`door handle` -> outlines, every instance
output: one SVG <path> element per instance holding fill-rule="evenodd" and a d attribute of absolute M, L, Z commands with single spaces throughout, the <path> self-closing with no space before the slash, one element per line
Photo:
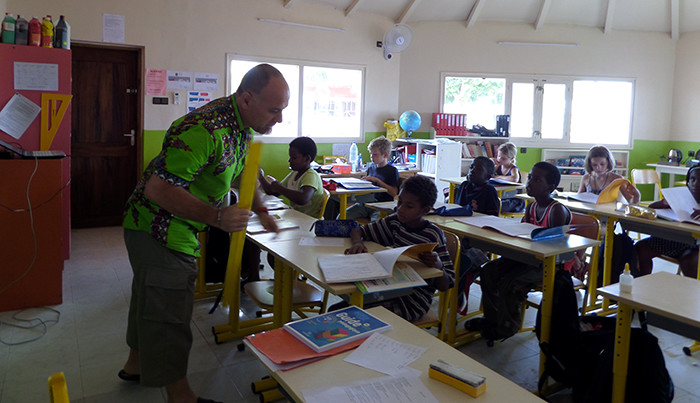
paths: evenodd
<path fill-rule="evenodd" d="M 131 133 L 123 134 L 123 136 L 128 137 L 130 137 L 130 145 L 133 146 L 135 145 L 135 130 L 133 129 L 129 132 Z"/>

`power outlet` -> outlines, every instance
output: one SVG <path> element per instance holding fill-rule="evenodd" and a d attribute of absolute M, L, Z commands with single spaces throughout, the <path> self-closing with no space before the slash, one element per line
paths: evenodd
<path fill-rule="evenodd" d="M 153 97 L 153 104 L 160 105 L 168 105 L 168 98 L 166 97 Z"/>

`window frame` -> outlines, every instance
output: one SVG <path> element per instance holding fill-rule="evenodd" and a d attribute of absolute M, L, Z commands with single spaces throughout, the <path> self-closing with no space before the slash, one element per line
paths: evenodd
<path fill-rule="evenodd" d="M 446 77 L 474 77 L 506 80 L 506 88 L 504 114 L 511 115 L 513 86 L 514 83 L 534 83 L 535 87 L 533 110 L 533 131 L 541 131 L 542 101 L 543 95 L 537 93 L 536 86 L 546 84 L 566 84 L 566 94 L 564 124 L 564 131 L 562 139 L 544 139 L 534 134 L 530 137 L 509 137 L 521 147 L 552 148 L 588 148 L 598 143 L 571 143 L 570 138 L 572 115 L 573 95 L 573 85 L 575 81 L 606 81 L 631 82 L 631 106 L 629 126 L 629 132 L 626 143 L 612 145 L 616 149 L 631 149 L 633 142 L 633 126 L 635 109 L 636 79 L 628 77 L 563 76 L 557 75 L 533 75 L 456 72 L 440 72 L 440 111 L 444 111 L 445 89 L 445 83 Z M 490 125 L 484 125 L 490 129 Z"/>
<path fill-rule="evenodd" d="M 318 137 L 310 136 L 318 143 L 341 143 L 364 142 L 365 137 L 364 120 L 364 116 L 366 97 L 366 65 L 361 65 L 321 62 L 292 59 L 243 55 L 234 53 L 226 53 L 226 81 L 225 96 L 230 96 L 236 89 L 239 84 L 238 80 L 234 84 L 232 81 L 230 65 L 234 61 L 242 61 L 259 63 L 282 64 L 294 65 L 299 67 L 299 75 L 298 80 L 300 88 L 297 102 L 299 106 L 299 110 L 297 118 L 297 137 L 287 136 L 283 137 L 263 135 L 256 136 L 256 140 L 260 140 L 264 143 L 277 144 L 287 144 L 295 138 L 303 136 L 303 96 L 304 98 L 303 85 L 304 67 L 308 66 L 315 67 L 354 70 L 360 71 L 361 75 L 361 93 L 359 105 L 356 105 L 355 113 L 358 114 L 359 122 L 359 132 L 357 137 Z"/>

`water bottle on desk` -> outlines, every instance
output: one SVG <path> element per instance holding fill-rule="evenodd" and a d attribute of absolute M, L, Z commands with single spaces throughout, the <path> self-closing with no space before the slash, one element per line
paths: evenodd
<path fill-rule="evenodd" d="M 358 154 L 359 156 L 358 148 L 356 142 L 353 142 L 349 150 L 349 162 L 351 165 L 351 171 L 353 172 L 357 172 L 358 168 Z"/>

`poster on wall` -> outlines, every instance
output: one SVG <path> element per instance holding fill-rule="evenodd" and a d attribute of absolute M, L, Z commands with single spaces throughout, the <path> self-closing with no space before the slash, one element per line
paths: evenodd
<path fill-rule="evenodd" d="M 218 91 L 219 87 L 219 75 L 214 73 L 210 73 L 194 72 L 194 91 Z"/>
<path fill-rule="evenodd" d="M 145 82 L 146 90 L 146 95 L 159 96 L 166 96 L 166 70 L 162 69 L 146 69 L 146 78 Z"/>
<path fill-rule="evenodd" d="M 13 62 L 14 78 L 14 90 L 20 90 L 53 91 L 58 91 L 58 64 L 39 63 Z"/>
<path fill-rule="evenodd" d="M 189 91 L 187 101 L 187 112 L 190 112 L 212 101 L 211 92 Z"/>
<path fill-rule="evenodd" d="M 175 71 L 167 70 L 167 89 L 193 90 L 193 72 L 181 71 Z"/>
<path fill-rule="evenodd" d="M 120 43 L 125 43 L 125 15 L 109 14 L 103 14 L 103 42 Z"/>

